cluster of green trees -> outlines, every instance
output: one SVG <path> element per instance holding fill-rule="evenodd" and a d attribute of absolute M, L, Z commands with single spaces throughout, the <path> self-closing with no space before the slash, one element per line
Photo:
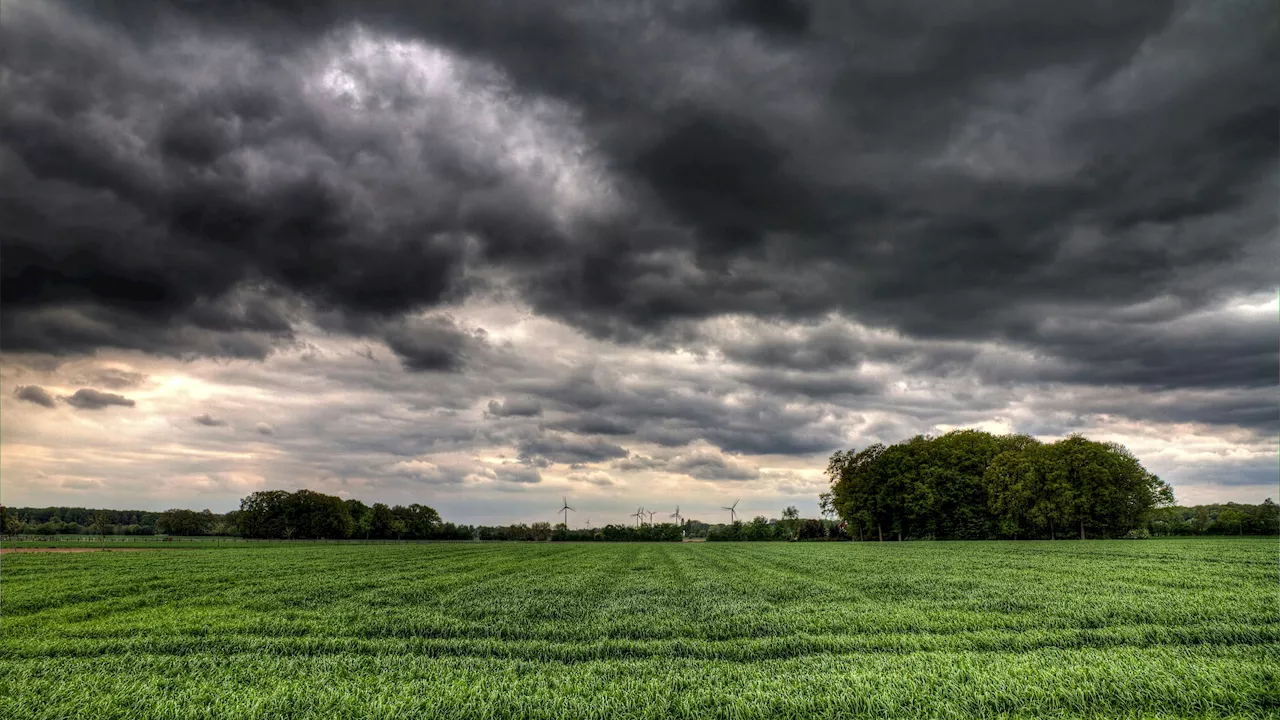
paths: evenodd
<path fill-rule="evenodd" d="M 470 528 L 443 522 L 438 512 L 433 508 L 419 504 L 389 506 L 380 502 L 369 506 L 358 500 L 348 500 L 304 489 L 292 493 L 280 490 L 255 492 L 242 500 L 237 518 L 240 533 L 243 537 L 265 539 L 343 539 L 348 538 L 414 540 L 472 539 Z"/>
<path fill-rule="evenodd" d="M 707 541 L 833 541 L 848 540 L 845 523 L 824 519 L 800 519 L 794 508 L 787 508 L 782 519 L 769 519 L 763 516 L 757 516 L 749 522 L 737 521 L 727 525 L 717 525 L 711 527 L 706 537 Z"/>
<path fill-rule="evenodd" d="M 1158 536 L 1254 535 L 1280 535 L 1280 506 L 1269 497 L 1260 504 L 1244 504 L 1234 503 L 1205 505 L 1190 507 L 1174 506 L 1155 509 L 1148 522 L 1149 533 Z"/>
<path fill-rule="evenodd" d="M 605 542 L 681 542 L 685 536 L 681 526 L 672 523 L 632 525 L 607 525 L 601 528 L 570 529 L 562 523 L 537 522 L 529 525 L 517 524 L 506 526 L 480 526 L 473 528 L 473 536 L 476 540 L 489 541 L 508 541 Z"/>
<path fill-rule="evenodd" d="M 190 510 L 174 509 L 161 512 L 130 510 L 95 509 L 75 507 L 18 508 L 0 508 L 0 527 L 5 535 L 111 535 L 144 536 L 160 534 L 192 536 L 225 535 L 237 535 L 236 512 L 217 514 L 207 510 L 200 512 Z"/>
<path fill-rule="evenodd" d="M 960 430 L 938 437 L 919 436 L 895 445 L 876 444 L 861 451 L 839 451 L 831 457 L 827 471 L 832 490 L 821 497 L 823 507 L 845 520 L 852 537 L 869 540 L 927 538 L 947 539 L 1056 538 L 1069 534 L 1085 537 L 1119 537 L 1145 525 L 1154 509 L 1174 504 L 1172 490 L 1119 444 L 1095 442 L 1077 434 L 1047 445 L 1025 435 L 998 436 L 977 430 Z"/>
<path fill-rule="evenodd" d="M 233 536 L 239 534 L 237 511 L 221 515 L 213 513 L 209 510 L 197 511 L 182 509 L 171 509 L 160 514 L 155 525 L 156 533 L 179 536 Z"/>

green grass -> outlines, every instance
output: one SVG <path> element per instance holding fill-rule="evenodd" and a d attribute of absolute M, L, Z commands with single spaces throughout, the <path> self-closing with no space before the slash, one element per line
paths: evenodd
<path fill-rule="evenodd" d="M 279 545 L 222 544 L 216 551 L 6 555 L 3 559 L 3 613 L 0 625 L 0 718 L 53 718 L 637 717 L 834 718 L 1280 717 L 1280 620 L 1275 539 L 1203 541 L 843 544 L 579 544 Z"/>

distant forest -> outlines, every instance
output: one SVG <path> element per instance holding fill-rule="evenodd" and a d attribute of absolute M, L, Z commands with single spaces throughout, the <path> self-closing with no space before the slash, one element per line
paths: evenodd
<path fill-rule="evenodd" d="M 1077 434 L 1051 444 L 1020 435 L 999 436 L 967 429 L 937 437 L 918 436 L 902 443 L 834 453 L 827 468 L 832 490 L 819 498 L 824 518 L 801 518 L 795 507 L 786 508 L 779 519 L 760 516 L 727 524 L 710 524 L 693 519 L 675 523 L 643 523 L 576 529 L 549 522 L 500 526 L 461 525 L 443 521 L 437 510 L 425 505 L 372 505 L 308 490 L 256 492 L 241 500 L 240 509 L 223 514 L 181 508 L 160 512 L 62 507 L 0 509 L 0 527 L 5 535 L 132 535 L 227 536 L 261 539 L 462 540 L 511 541 L 679 541 L 690 537 L 713 541 L 788 541 L 964 539 L 1136 538 L 1162 536 L 1273 535 L 1280 533 L 1280 507 L 1269 498 L 1257 505 L 1232 503 L 1182 507 L 1173 505 L 1173 491 L 1119 444 L 1093 442 Z"/>
<path fill-rule="evenodd" d="M 1119 444 L 1095 442 L 1077 434 L 1050 444 L 1022 435 L 999 436 L 976 430 L 960 430 L 938 437 L 919 436 L 894 445 L 875 444 L 860 451 L 836 452 L 830 459 L 827 474 L 833 485 L 821 499 L 823 507 L 845 521 L 847 532 L 856 539 L 1025 539 L 1145 537 L 1149 535 L 1276 534 L 1279 520 L 1276 504 L 1269 499 L 1260 505 L 1225 504 L 1185 508 L 1175 507 L 1172 490 Z"/>
<path fill-rule="evenodd" d="M 709 524 L 689 519 L 681 525 L 609 525 L 602 528 L 572 529 L 548 522 L 502 526 L 476 526 L 441 523 L 423 537 L 410 532 L 404 507 L 397 506 L 378 511 L 382 519 L 364 535 L 353 534 L 345 537 L 379 539 L 431 539 L 509 541 L 674 541 L 683 537 L 704 538 L 710 541 L 775 541 L 844 540 L 857 539 L 856 527 L 851 538 L 846 522 L 824 519 L 756 518 L 731 524 Z M 74 507 L 0 508 L 5 535 L 98 535 L 93 518 L 100 513 L 108 518 L 105 535 L 154 535 L 243 537 L 238 522 L 239 510 L 220 515 L 209 511 L 173 510 L 162 512 L 87 509 Z M 1188 507 L 1174 506 L 1155 509 L 1145 527 L 1151 536 L 1275 535 L 1280 532 L 1280 507 L 1269 498 L 1261 504 L 1226 503 Z"/>

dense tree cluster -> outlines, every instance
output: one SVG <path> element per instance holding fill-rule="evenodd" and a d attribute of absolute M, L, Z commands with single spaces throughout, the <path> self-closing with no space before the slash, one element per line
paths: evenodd
<path fill-rule="evenodd" d="M 1024 435 L 997 436 L 976 430 L 960 430 L 938 437 L 919 436 L 891 446 L 877 444 L 858 452 L 852 450 L 833 454 L 827 472 L 833 486 L 821 501 L 848 523 L 850 533 L 858 539 L 909 538 L 968 539 L 1021 538 L 1055 538 L 1070 534 L 1086 537 L 1119 537 L 1145 524 L 1155 508 L 1173 504 L 1172 489 L 1150 472 L 1122 445 L 1092 441 L 1076 434 L 1048 445 Z"/>
<path fill-rule="evenodd" d="M 844 523 L 823 519 L 812 519 L 786 518 L 771 520 L 763 516 L 757 516 L 749 522 L 737 521 L 727 525 L 712 526 L 707 535 L 707 541 L 808 541 L 847 540 Z"/>
<path fill-rule="evenodd" d="M 272 539 L 343 539 L 348 538 L 414 540 L 449 539 L 471 539 L 470 530 L 443 522 L 437 510 L 421 504 L 392 507 L 379 502 L 369 506 L 358 500 L 348 500 L 304 489 L 293 493 L 278 490 L 256 492 L 241 500 L 238 522 L 241 535 L 247 538 Z"/>
<path fill-rule="evenodd" d="M 238 535 L 235 519 L 236 513 L 217 514 L 210 511 L 170 510 L 163 512 L 132 510 L 95 509 L 75 507 L 49 507 L 45 508 L 0 508 L 0 515 L 4 534 L 54 535 L 97 534 L 139 536 L 162 534 L 183 535 Z"/>
<path fill-rule="evenodd" d="M 200 512 L 183 509 L 171 509 L 160 514 L 155 525 L 156 533 L 179 536 L 218 536 L 238 534 L 237 511 L 233 511 L 224 515 L 219 515 L 207 510 Z"/>
<path fill-rule="evenodd" d="M 1254 505 L 1233 503 L 1204 505 L 1191 507 L 1178 506 L 1159 508 L 1153 512 L 1148 524 L 1150 534 L 1158 536 L 1254 535 L 1280 535 L 1280 506 L 1269 497 L 1263 503 Z"/>

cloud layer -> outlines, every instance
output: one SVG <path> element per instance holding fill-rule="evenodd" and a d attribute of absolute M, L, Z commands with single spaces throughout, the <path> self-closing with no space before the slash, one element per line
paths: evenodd
<path fill-rule="evenodd" d="M 143 14 L 127 3 L 78 4 L 14 0 L 0 29 L 0 170 L 8 180 L 0 194 L 0 349 L 13 412 L 35 417 L 77 410 L 133 405 L 134 466 L 224 498 L 257 483 L 446 488 L 464 514 L 519 513 L 510 493 L 557 482 L 602 493 L 678 487 L 696 493 L 753 485 L 762 498 L 809 494 L 830 450 L 977 423 L 1046 435 L 1092 430 L 1145 447 L 1192 495 L 1274 484 L 1278 360 L 1274 282 L 1280 67 L 1274 2 L 1076 2 L 1049 9 L 1006 3 L 696 1 L 627 7 L 585 2 L 471 2 L 429 12 L 408 1 L 156 5 Z M 68 440 L 5 425 L 6 466 L 27 497 L 56 497 L 33 473 L 67 474 L 51 460 Z M 141 451 L 160 439 L 209 453 L 195 465 Z"/>

